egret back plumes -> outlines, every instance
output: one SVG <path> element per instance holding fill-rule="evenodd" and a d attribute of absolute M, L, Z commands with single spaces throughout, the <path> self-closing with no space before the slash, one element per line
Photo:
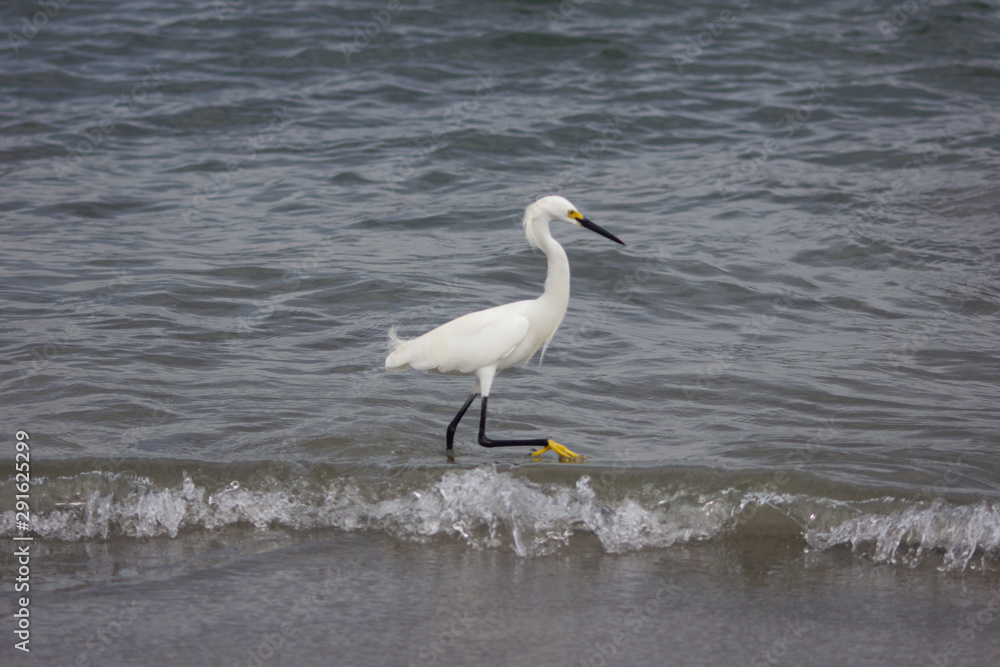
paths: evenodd
<path fill-rule="evenodd" d="M 403 341 L 392 331 L 390 337 L 394 347 L 386 362 L 386 368 L 390 370 L 414 369 L 447 374 L 474 374 L 481 369 L 496 364 L 496 371 L 503 370 L 534 355 L 538 348 L 551 337 L 565 313 L 543 312 L 536 315 L 531 312 L 538 309 L 537 300 L 525 300 L 471 313 L 450 321 L 415 339 Z M 549 327 L 541 320 L 546 317 L 554 321 Z"/>
<path fill-rule="evenodd" d="M 553 237 L 549 228 L 550 221 L 559 220 L 587 228 L 623 245 L 621 241 L 581 215 L 569 201 L 559 196 L 547 196 L 528 206 L 524 216 L 524 230 L 529 244 L 542 250 L 549 262 L 544 291 L 538 298 L 520 301 L 469 313 L 442 325 L 415 339 L 403 340 L 397 336 L 395 326 L 389 332 L 391 349 L 385 364 L 388 370 L 418 369 L 438 373 L 476 375 L 476 385 L 471 396 L 449 427 L 447 445 L 451 449 L 454 430 L 473 399 L 481 393 L 483 400 L 479 443 L 485 446 L 534 445 L 544 441 L 546 449 L 554 449 L 562 455 L 576 456 L 557 443 L 547 440 L 490 441 L 485 435 L 485 418 L 486 402 L 496 373 L 533 356 L 541 348 L 543 354 L 566 314 L 570 293 L 570 274 L 568 258 L 563 248 Z"/>

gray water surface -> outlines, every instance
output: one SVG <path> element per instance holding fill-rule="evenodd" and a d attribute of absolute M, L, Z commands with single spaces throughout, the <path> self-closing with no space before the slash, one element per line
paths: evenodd
<path fill-rule="evenodd" d="M 811 627 L 775 664 L 930 664 L 990 664 L 1000 655 L 994 626 L 958 627 L 963 614 L 990 610 L 1000 546 L 1000 437 L 997 430 L 1000 289 L 999 14 L 994 3 L 588 2 L 172 2 L 74 0 L 39 18 L 39 4 L 9 1 L 0 12 L 0 333 L 0 407 L 7 434 L 30 433 L 32 521 L 38 652 L 67 665 L 133 599 L 147 610 L 99 657 L 106 664 L 132 664 L 153 647 L 164 664 L 250 664 L 256 640 L 282 623 L 267 604 L 291 604 L 345 557 L 385 566 L 376 588 L 357 569 L 270 664 L 361 664 L 431 664 L 420 652 L 453 621 L 433 590 L 468 587 L 475 624 L 438 664 L 590 664 L 630 609 L 668 580 L 682 583 L 656 630 L 604 660 L 626 664 L 752 664 L 798 620 Z M 462 313 L 540 294 L 546 261 L 526 243 L 519 222 L 528 202 L 558 192 L 627 246 L 563 224 L 552 228 L 570 256 L 574 283 L 569 313 L 543 359 L 499 375 L 489 401 L 493 437 L 550 437 L 589 457 L 582 465 L 531 461 L 523 450 L 485 450 L 476 444 L 477 409 L 459 427 L 454 458 L 444 456 L 444 429 L 472 388 L 472 379 L 383 371 L 388 328 L 413 337 Z M 7 586 L 15 570 L 15 472 L 12 446 L 0 463 L 0 572 Z M 550 643 L 554 617 L 581 638 Z M 437 577 L 437 587 L 409 589 L 411 561 L 416 577 Z M 0 626 L 10 627 L 16 601 L 3 595 Z M 417 596 L 400 612 L 386 608 L 397 593 Z M 503 623 L 480 613 L 491 598 Z"/>

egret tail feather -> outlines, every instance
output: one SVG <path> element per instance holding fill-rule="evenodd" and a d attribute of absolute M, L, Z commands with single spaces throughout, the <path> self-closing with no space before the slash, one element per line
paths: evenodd
<path fill-rule="evenodd" d="M 388 334 L 388 347 L 391 353 L 386 357 L 385 367 L 389 370 L 405 370 L 410 368 L 409 364 L 402 360 L 402 354 L 410 340 L 406 339 L 400 338 L 397 333 L 398 326 L 394 324 L 390 328 Z"/>
<path fill-rule="evenodd" d="M 397 333 L 398 329 L 398 325 L 392 324 L 388 332 L 388 347 L 391 352 L 407 341 L 399 337 Z"/>

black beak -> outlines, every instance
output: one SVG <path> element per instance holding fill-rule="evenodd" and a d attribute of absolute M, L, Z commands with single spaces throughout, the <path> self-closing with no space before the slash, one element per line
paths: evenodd
<path fill-rule="evenodd" d="M 582 226 L 624 246 L 625 243 L 612 234 L 586 218 L 581 218 L 577 220 Z"/>

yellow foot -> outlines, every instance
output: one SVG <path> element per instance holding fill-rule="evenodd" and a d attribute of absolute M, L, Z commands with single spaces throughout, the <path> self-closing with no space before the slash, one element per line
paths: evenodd
<path fill-rule="evenodd" d="M 545 447 L 536 451 L 531 454 L 532 457 L 539 457 L 547 451 L 551 450 L 557 453 L 561 462 L 576 461 L 586 460 L 586 456 L 576 454 L 564 446 L 550 439 Z"/>

